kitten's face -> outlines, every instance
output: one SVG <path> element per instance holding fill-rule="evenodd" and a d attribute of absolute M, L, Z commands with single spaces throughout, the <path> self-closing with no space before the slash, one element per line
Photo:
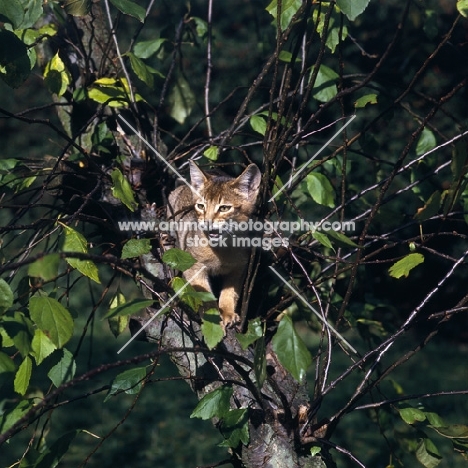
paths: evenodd
<path fill-rule="evenodd" d="M 248 221 L 255 208 L 255 204 L 259 189 L 261 179 L 261 175 L 257 166 L 253 164 L 249 165 L 239 177 L 234 179 L 227 176 L 205 174 L 192 162 L 190 168 L 192 185 L 200 195 L 200 197 L 193 193 L 194 207 L 199 223 L 209 223 L 213 231 L 218 231 L 227 228 L 227 223 L 231 220 L 237 222 Z M 210 232 L 211 236 L 216 235 L 216 232 Z"/>

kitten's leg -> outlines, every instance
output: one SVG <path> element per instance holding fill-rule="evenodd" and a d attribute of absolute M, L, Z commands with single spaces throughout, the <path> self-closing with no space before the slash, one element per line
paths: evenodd
<path fill-rule="evenodd" d="M 220 294 L 219 305 L 222 321 L 224 327 L 232 327 L 239 323 L 240 323 L 240 317 L 236 312 L 236 308 L 238 300 L 242 291 L 243 282 L 245 274 L 245 270 L 243 269 L 231 272 L 230 274 L 223 277 L 222 289 Z"/>

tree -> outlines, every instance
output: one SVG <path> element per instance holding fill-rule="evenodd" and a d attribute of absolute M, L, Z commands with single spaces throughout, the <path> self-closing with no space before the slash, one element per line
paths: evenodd
<path fill-rule="evenodd" d="M 150 0 L 146 8 L 130 0 L 54 2 L 21 0 L 0 2 L 0 75 L 7 86 L 26 92 L 31 82 L 49 89 L 48 102 L 26 109 L 0 106 L 0 112 L 22 132 L 52 131 L 54 143 L 45 155 L 1 158 L 3 247 L 0 285 L 1 337 L 0 369 L 6 377 L 0 443 L 28 434 L 20 466 L 55 466 L 66 455 L 79 429 L 50 441 L 46 430 L 48 417 L 67 405 L 82 382 L 92 383 L 79 399 L 107 391 L 106 399 L 125 393 L 139 396 L 149 385 L 162 355 L 169 355 L 200 401 L 191 416 L 214 421 L 231 453 L 229 464 L 248 467 L 313 467 L 394 465 L 418 462 L 433 468 L 443 459 L 436 444 L 449 439 L 460 460 L 467 457 L 468 425 L 448 423 L 426 403 L 451 392 L 453 398 L 467 393 L 466 374 L 461 385 L 409 395 L 393 375 L 436 336 L 466 324 L 467 297 L 462 285 L 466 269 L 467 203 L 466 95 L 467 73 L 463 58 L 466 6 L 458 1 L 458 11 L 447 5 L 359 1 L 311 2 L 274 0 L 268 5 L 233 2 L 160 5 Z M 163 228 L 166 198 L 179 174 L 185 176 L 188 158 L 235 173 L 252 160 L 262 168 L 263 180 L 258 216 L 266 232 L 252 256 L 243 295 L 241 328 L 223 332 L 216 314 L 198 315 L 194 312 L 205 299 L 176 274 L 191 264 L 191 256 L 173 247 Z M 130 357 L 83 368 L 76 365 L 82 346 L 102 308 L 115 336 L 122 336 L 129 325 L 133 337 L 156 343 L 146 354 L 132 355 L 129 340 L 122 347 Z M 357 448 L 335 442 L 348 417 L 366 411 L 380 432 L 388 453 L 363 462 Z M 93 301 L 85 320 L 71 316 L 69 303 L 89 289 Z M 98 380 L 118 368 L 104 386 Z M 80 338 L 73 350 L 69 349 L 74 332 Z M 333 409 L 327 403 L 339 394 L 339 402 Z M 342 371 L 334 364 L 346 360 Z"/>

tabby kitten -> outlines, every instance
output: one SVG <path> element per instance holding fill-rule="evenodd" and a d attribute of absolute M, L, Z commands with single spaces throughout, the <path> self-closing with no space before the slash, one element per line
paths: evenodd
<path fill-rule="evenodd" d="M 239 177 L 235 178 L 222 174 L 213 175 L 202 171 L 194 162 L 190 160 L 190 170 L 192 190 L 187 186 L 179 186 L 169 196 L 168 216 L 184 225 L 183 229 L 176 232 L 178 247 L 190 253 L 197 261 L 193 266 L 184 272 L 184 276 L 197 291 L 213 292 L 210 280 L 216 277 L 220 280 L 219 308 L 223 327 L 230 327 L 241 321 L 235 309 L 241 293 L 251 249 L 236 247 L 233 241 L 235 237 L 229 230 L 230 224 L 248 221 L 254 210 L 261 180 L 261 172 L 255 164 L 250 164 Z"/>

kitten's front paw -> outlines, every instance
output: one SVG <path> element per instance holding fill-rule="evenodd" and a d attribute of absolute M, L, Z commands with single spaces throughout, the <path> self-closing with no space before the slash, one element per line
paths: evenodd
<path fill-rule="evenodd" d="M 222 326 L 225 330 L 229 328 L 234 328 L 239 324 L 240 324 L 241 320 L 238 314 L 234 313 L 233 314 L 229 314 L 229 315 L 225 314 L 222 316 L 222 320 L 221 324 Z"/>

